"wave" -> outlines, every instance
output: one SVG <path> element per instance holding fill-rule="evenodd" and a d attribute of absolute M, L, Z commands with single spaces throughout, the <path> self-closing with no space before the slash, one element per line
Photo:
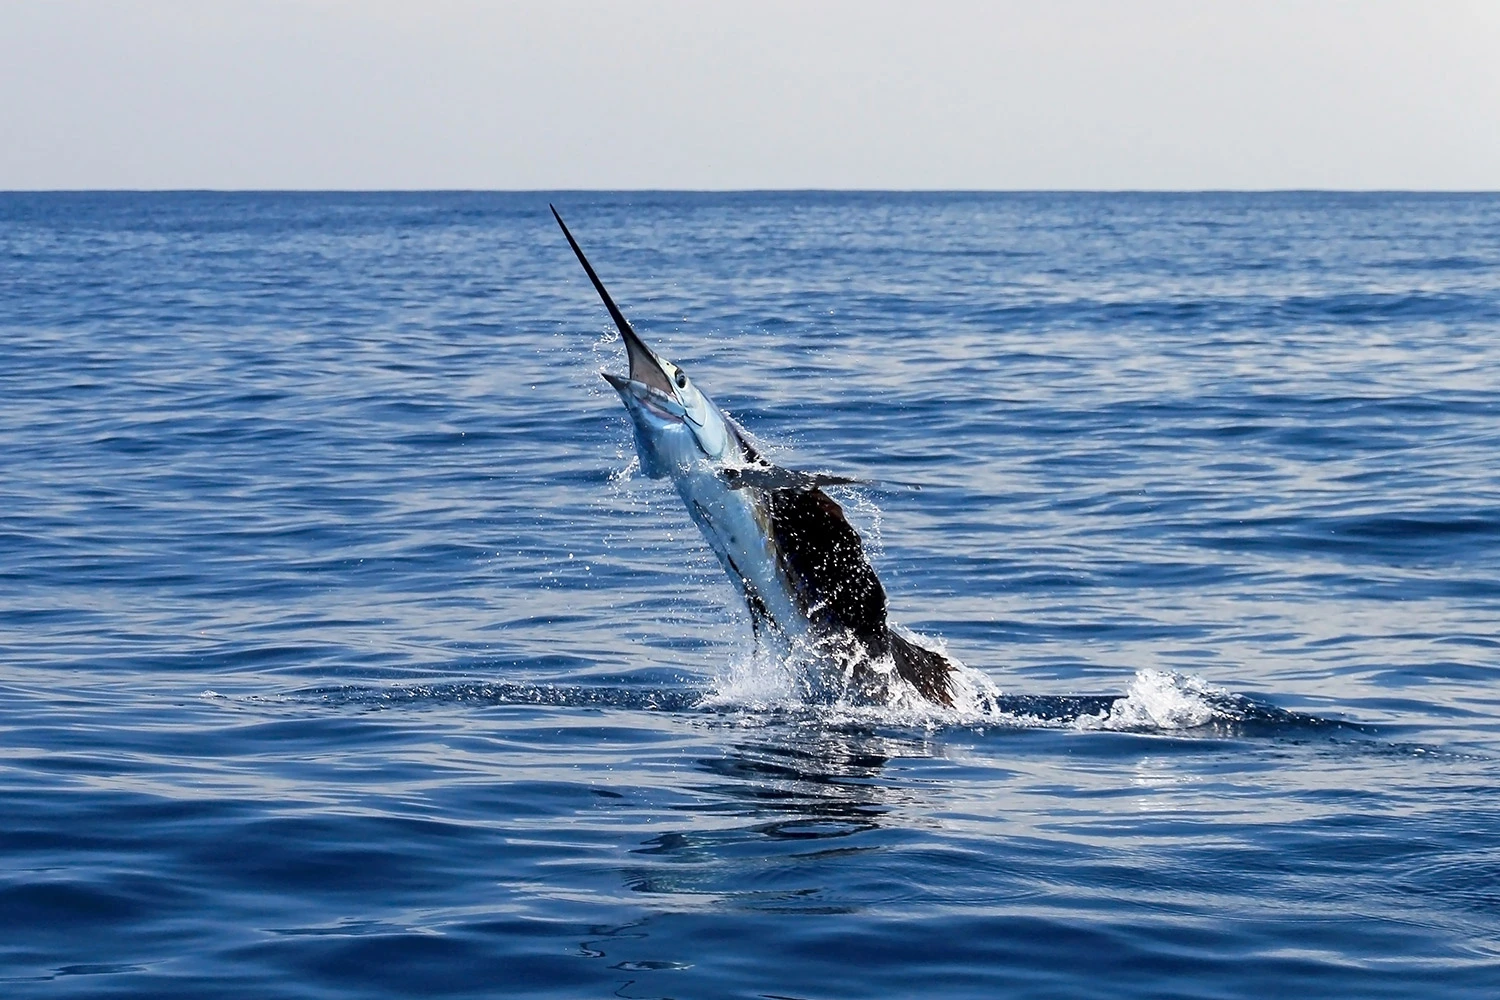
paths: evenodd
<path fill-rule="evenodd" d="M 519 706 L 658 712 L 821 723 L 828 726 L 863 725 L 932 728 L 956 726 L 1221 736 L 1275 736 L 1317 730 L 1373 735 L 1374 727 L 1293 712 L 1223 689 L 1192 675 L 1153 669 L 1138 670 L 1124 694 L 1021 694 L 1000 692 L 982 672 L 964 667 L 954 709 L 936 706 L 917 698 L 897 698 L 891 704 L 867 705 L 850 703 L 810 704 L 795 697 L 788 686 L 779 686 L 774 677 L 737 667 L 706 689 L 601 683 L 555 684 L 520 682 L 462 681 L 428 684 L 318 686 L 288 693 L 287 701 L 372 710 L 444 705 Z M 204 697 L 225 697 L 205 690 Z"/>

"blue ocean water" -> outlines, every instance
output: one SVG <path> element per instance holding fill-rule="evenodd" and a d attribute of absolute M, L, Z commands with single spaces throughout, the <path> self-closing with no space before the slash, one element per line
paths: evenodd
<path fill-rule="evenodd" d="M 6 997 L 1032 997 L 1497 996 L 1500 972 L 1500 196 L 1375 194 L 116 194 L 0 194 L 0 987 Z M 670 488 L 632 475 L 628 423 L 597 370 L 623 370 L 623 349 L 545 207 L 556 202 L 636 327 L 789 465 L 870 477 L 882 485 L 837 493 L 872 549 L 897 621 L 945 646 L 1004 692 L 994 711 L 929 714 L 794 704 L 778 694 L 776 666 L 757 662 L 734 595 Z"/>

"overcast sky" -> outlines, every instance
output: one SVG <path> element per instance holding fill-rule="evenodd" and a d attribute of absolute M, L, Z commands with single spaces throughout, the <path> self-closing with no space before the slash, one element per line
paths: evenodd
<path fill-rule="evenodd" d="M 1070 189 L 1337 188 L 1500 189 L 1500 0 L 1101 2 L 816 2 L 463 2 L 459 0 L 0 0 L 0 188 L 723 188 Z"/>

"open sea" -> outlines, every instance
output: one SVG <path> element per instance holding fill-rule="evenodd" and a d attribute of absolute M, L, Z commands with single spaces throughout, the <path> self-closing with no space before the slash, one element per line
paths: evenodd
<path fill-rule="evenodd" d="M 1500 996 L 1500 195 L 699 193 L 0 193 L 0 996 L 39 997 L 411 998 L 1485 998 Z M 670 486 L 635 475 L 627 416 L 598 370 L 624 370 L 624 347 L 546 209 L 554 201 L 636 328 L 788 466 L 873 479 L 834 491 L 867 541 L 897 620 L 984 674 L 1000 696 L 953 711 L 798 704 L 780 665 L 757 658 L 739 601 Z"/>

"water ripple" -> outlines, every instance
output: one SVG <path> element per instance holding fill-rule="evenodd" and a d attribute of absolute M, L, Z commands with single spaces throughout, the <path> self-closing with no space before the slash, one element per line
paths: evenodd
<path fill-rule="evenodd" d="M 0 979 L 6 996 L 951 996 L 1494 996 L 1499 983 L 1497 601 L 1500 597 L 1500 199 L 1482 194 L 234 194 L 230 193 L 0 194 L 0 853 Z M 636 326 L 788 464 L 875 480 L 838 495 L 869 544 L 900 623 L 941 642 L 975 669 L 974 700 L 957 713 L 796 704 L 757 663 L 733 596 L 673 492 L 632 475 L 628 427 L 595 371 L 619 363 L 619 343 L 545 209 L 556 200 Z"/>

